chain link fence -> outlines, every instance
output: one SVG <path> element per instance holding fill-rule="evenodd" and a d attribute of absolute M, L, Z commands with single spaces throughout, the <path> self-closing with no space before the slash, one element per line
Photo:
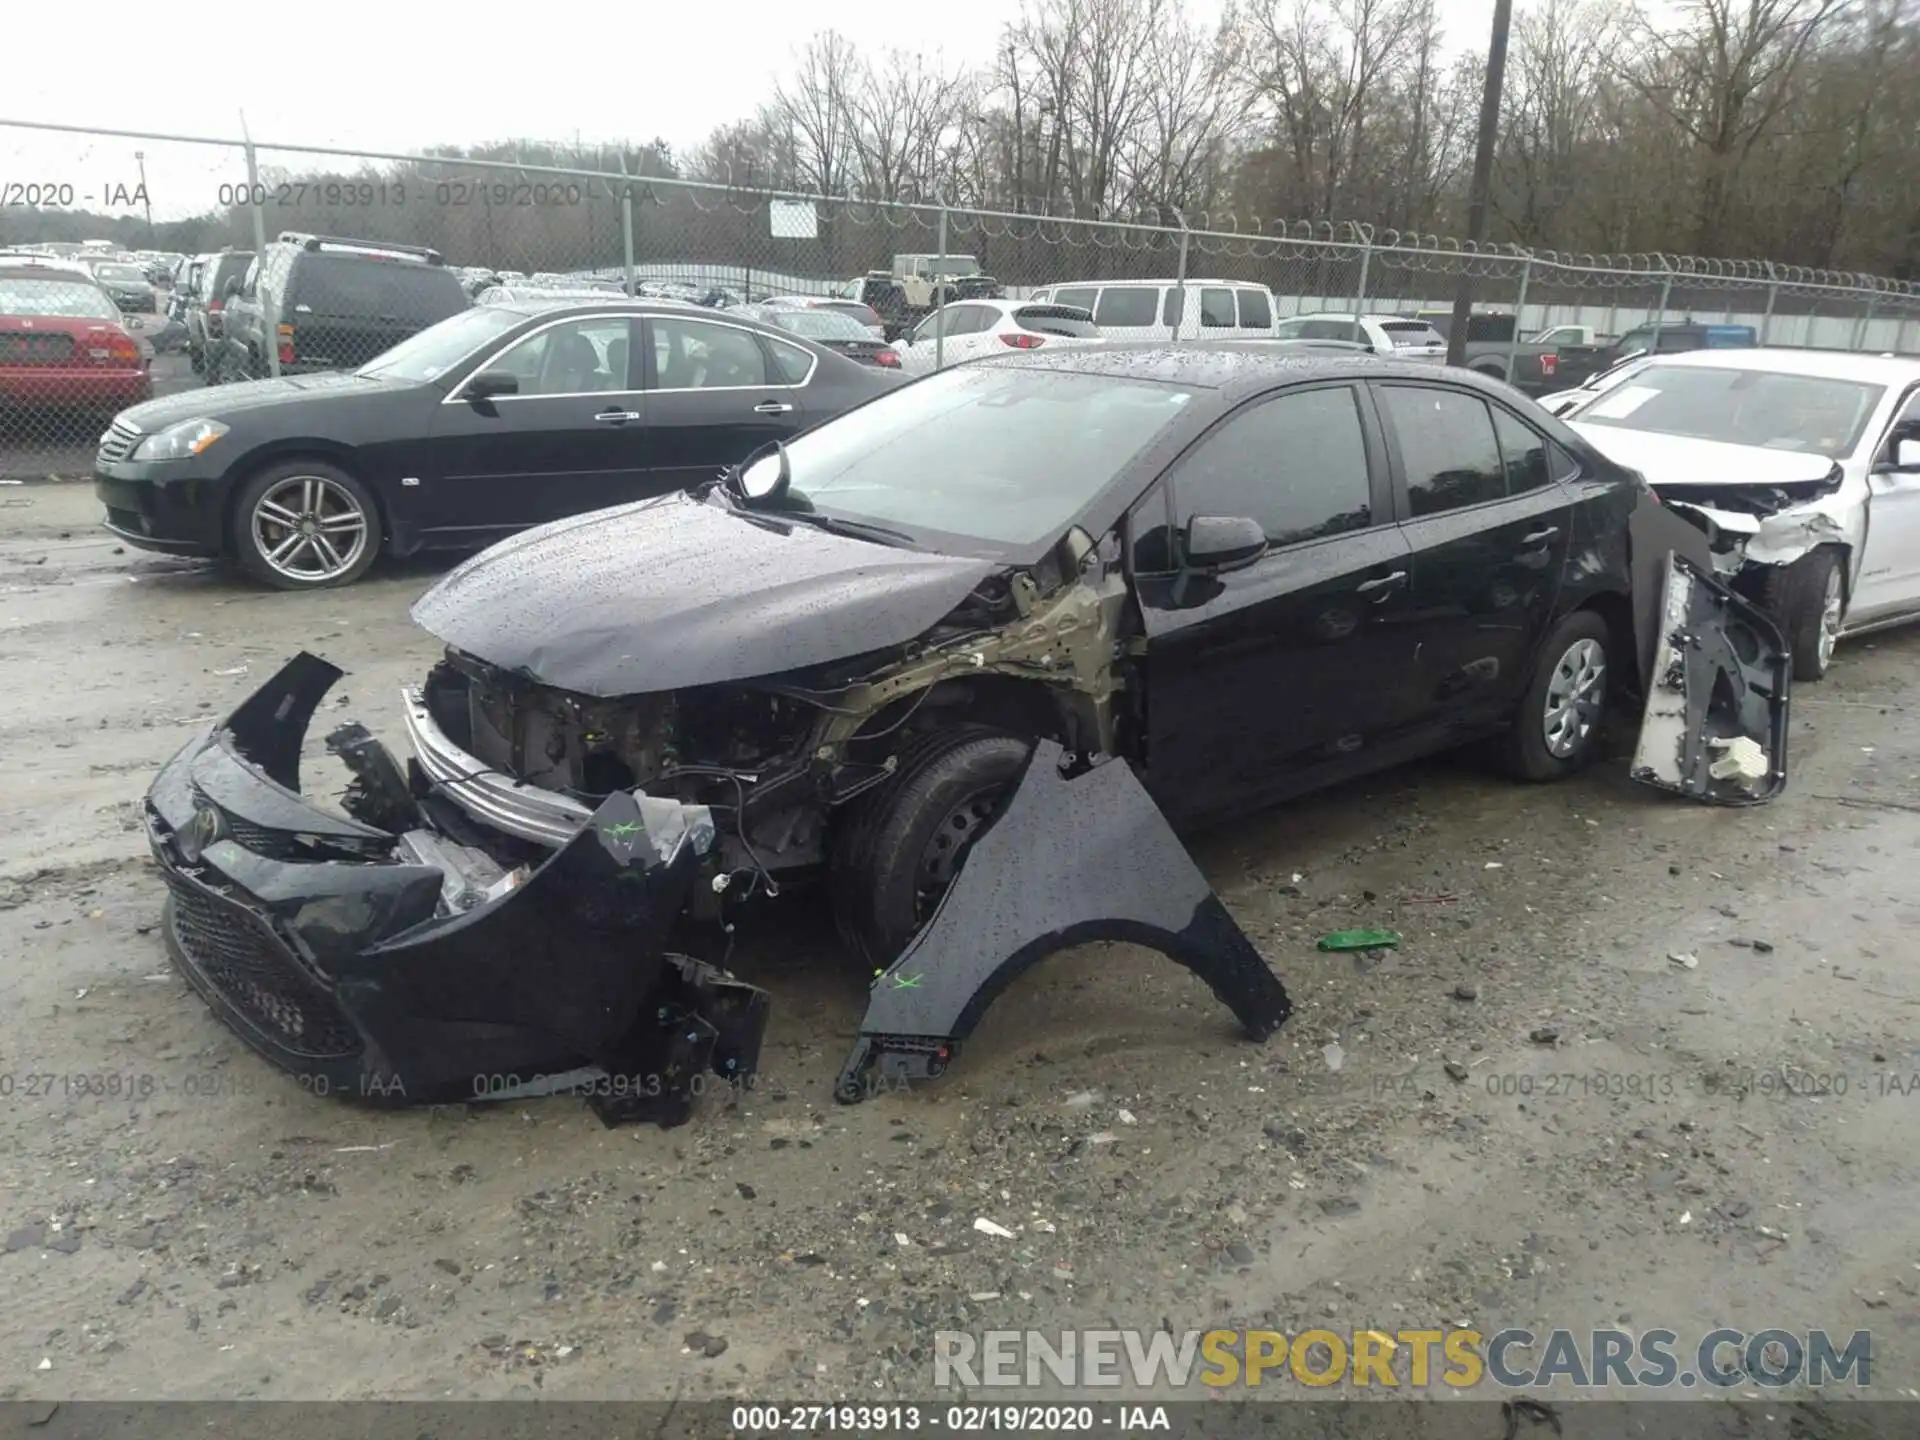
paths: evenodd
<path fill-rule="evenodd" d="M 542 149 L 542 165 L 511 158 L 355 153 L 219 139 L 93 131 L 0 121 L 0 476 L 85 475 L 111 415 L 146 398 L 286 374 L 351 369 L 452 313 L 534 292 L 649 294 L 720 306 L 784 295 L 839 295 L 872 303 L 893 336 L 943 299 L 970 292 L 960 276 L 978 271 L 1014 299 L 1044 287 L 1126 278 L 1256 282 L 1273 290 L 1275 319 L 1320 313 L 1393 315 L 1450 308 L 1460 278 L 1470 276 L 1476 308 L 1513 314 L 1519 334 L 1576 324 L 1606 335 L 1691 322 L 1750 326 L 1763 344 L 1920 353 L 1920 295 L 1910 283 L 1755 262 L 1531 252 L 1331 223 L 1253 224 L 1166 209 L 1121 221 L 970 210 L 919 195 L 888 201 L 800 196 L 626 173 L 616 153 Z M 606 364 L 602 353 L 567 363 Z"/>

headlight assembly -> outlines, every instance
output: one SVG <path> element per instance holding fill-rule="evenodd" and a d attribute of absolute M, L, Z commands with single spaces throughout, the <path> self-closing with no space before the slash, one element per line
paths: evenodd
<path fill-rule="evenodd" d="M 139 442 L 130 458 L 137 460 L 172 460 L 189 458 L 199 455 L 221 438 L 230 429 L 225 423 L 208 418 L 196 418 L 176 424 L 146 437 Z"/>

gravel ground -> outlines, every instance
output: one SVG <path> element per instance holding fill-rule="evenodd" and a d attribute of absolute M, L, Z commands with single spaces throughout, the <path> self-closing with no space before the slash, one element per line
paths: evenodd
<path fill-rule="evenodd" d="M 100 530 L 85 486 L 0 489 L 0 807 L 0 1155 L 0 1398 L 930 1397 L 933 1331 L 1086 1326 L 1449 1326 L 1873 1329 L 1875 1393 L 1919 1385 L 1920 1216 L 1910 1202 L 1920 1116 L 1919 989 L 1905 935 L 1920 913 L 1906 870 L 1920 838 L 1920 736 L 1911 719 L 1920 632 L 1844 647 L 1831 680 L 1797 693 L 1790 793 L 1748 812 L 1694 807 L 1629 784 L 1620 759 L 1560 788 L 1518 788 L 1456 760 L 1397 771 L 1198 838 L 1195 857 L 1295 995 L 1296 1015 L 1266 1046 L 1244 1044 L 1204 987 L 1150 952 L 1098 945 L 1055 958 L 1004 995 L 944 1080 L 841 1109 L 828 1093 L 861 1011 L 864 979 L 837 957 L 811 901 L 795 898 L 735 962 L 776 999 L 761 1088 L 731 1101 L 708 1096 L 686 1128 L 606 1130 L 574 1099 L 378 1113 L 311 1096 L 244 1050 L 170 971 L 156 927 L 162 893 L 139 830 L 138 799 L 163 758 L 303 646 L 351 672 L 328 705 L 394 736 L 397 692 L 435 653 L 405 613 L 434 570 L 390 567 L 346 594 L 268 595 L 211 568 L 126 552 Z M 1319 933 L 1359 924 L 1402 930 L 1401 948 L 1357 958 L 1315 952 Z M 145 1101 L 86 1093 L 109 1075 L 154 1088 Z"/>

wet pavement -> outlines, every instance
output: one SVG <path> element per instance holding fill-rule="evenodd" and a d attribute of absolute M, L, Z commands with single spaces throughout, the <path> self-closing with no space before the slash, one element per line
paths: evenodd
<path fill-rule="evenodd" d="M 1250 1046 L 1200 983 L 1149 951 L 1094 945 L 1051 959 L 1002 996 L 946 1078 L 846 1109 L 829 1094 L 865 996 L 811 900 L 793 895 L 733 959 L 775 1002 L 759 1086 L 704 1097 L 686 1128 L 606 1130 L 574 1099 L 381 1113 L 310 1094 L 245 1051 L 168 968 L 137 803 L 158 764 L 303 646 L 348 669 L 325 711 L 397 737 L 398 686 L 421 675 L 436 649 L 405 617 L 435 569 L 386 567 L 348 593 L 268 595 L 214 568 L 126 551 L 102 531 L 84 485 L 0 488 L 0 955 L 0 1293 L 0 1397 L 928 1397 L 934 1331 L 1083 1326 L 1345 1328 L 1872 1329 L 1876 1394 L 1920 1385 L 1920 1217 L 1911 1201 L 1920 1137 L 1920 984 L 1909 938 L 1920 908 L 1909 872 L 1920 836 L 1919 632 L 1844 646 L 1829 682 L 1795 692 L 1792 783 L 1778 803 L 1745 811 L 1701 808 L 1629 784 L 1621 757 L 1562 787 L 1518 787 L 1457 758 L 1396 771 L 1198 838 L 1195 858 L 1292 992 L 1296 1014 L 1271 1042 Z M 1397 950 L 1321 954 L 1318 935 L 1362 926 L 1400 930 Z M 320 755 L 308 785 L 337 794 L 347 778 Z"/>

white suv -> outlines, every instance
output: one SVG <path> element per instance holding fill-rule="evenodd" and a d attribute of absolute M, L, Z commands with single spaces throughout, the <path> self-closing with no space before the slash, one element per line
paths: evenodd
<path fill-rule="evenodd" d="M 979 299 L 953 302 L 929 315 L 906 339 L 895 344 L 904 373 L 918 375 L 966 361 L 1054 344 L 1085 344 L 1103 338 L 1084 309 L 1030 300 L 1017 301 Z"/>
<path fill-rule="evenodd" d="M 1446 338 L 1425 320 L 1394 316 L 1358 315 L 1342 311 L 1296 316 L 1281 321 L 1274 332 L 1279 338 L 1354 341 L 1368 346 L 1374 353 L 1404 360 L 1444 365 L 1447 347 Z"/>
<path fill-rule="evenodd" d="M 1274 333 L 1273 297 L 1268 287 L 1243 281 L 1119 280 L 1056 285 L 1036 291 L 1031 299 L 1087 309 L 1102 336 L 1110 340 L 1159 341 L 1271 337 Z"/>

